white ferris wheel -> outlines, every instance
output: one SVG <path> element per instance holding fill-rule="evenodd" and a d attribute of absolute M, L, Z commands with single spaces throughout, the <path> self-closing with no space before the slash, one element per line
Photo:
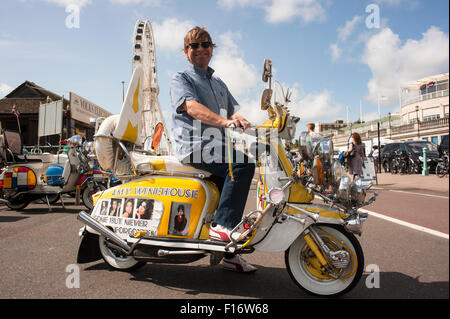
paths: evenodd
<path fill-rule="evenodd" d="M 149 151 L 151 143 L 151 139 L 159 122 L 162 123 L 164 129 L 161 140 L 161 143 L 158 149 L 160 154 L 172 154 L 172 145 L 160 106 L 158 97 L 159 93 L 159 86 L 157 80 L 157 75 L 155 42 L 151 23 L 147 20 L 138 20 L 135 25 L 133 41 L 133 48 L 132 69 L 134 70 L 137 65 L 141 65 L 144 73 L 143 94 L 143 135 L 147 138 L 144 144 L 144 149 Z"/>

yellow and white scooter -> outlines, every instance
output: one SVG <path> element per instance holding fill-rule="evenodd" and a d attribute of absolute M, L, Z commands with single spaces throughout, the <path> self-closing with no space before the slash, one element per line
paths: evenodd
<path fill-rule="evenodd" d="M 140 151 L 135 147 L 139 130 L 139 104 L 141 71 L 137 68 L 134 72 L 121 115 L 108 118 L 101 124 L 95 138 L 97 156 L 102 169 L 112 169 L 124 183 L 94 195 L 95 206 L 90 215 L 82 211 L 77 218 L 86 225 L 80 231 L 82 238 L 78 254 L 78 263 L 91 262 L 102 258 L 111 267 L 118 270 L 131 271 L 149 262 L 162 263 L 188 263 L 209 256 L 212 265 L 217 264 L 226 252 L 245 254 L 256 251 L 271 252 L 285 252 L 286 267 L 291 277 L 299 287 L 314 295 L 335 296 L 349 292 L 360 280 L 364 266 L 363 251 L 354 234 L 361 234 L 362 225 L 368 214 L 359 213 L 357 209 L 375 199 L 365 200 L 365 188 L 360 181 L 350 182 L 337 161 L 332 160 L 333 147 L 329 139 L 322 140 L 313 149 L 302 144 L 291 161 L 285 149 L 294 136 L 297 118 L 290 116 L 286 107 L 289 97 L 277 81 L 272 91 L 271 61 L 265 60 L 262 80 L 269 83 L 269 88 L 264 91 L 261 106 L 268 114 L 268 121 L 248 131 L 254 142 L 250 148 L 259 170 L 258 183 L 257 210 L 245 213 L 241 222 L 234 230 L 232 242 L 222 242 L 209 239 L 209 228 L 219 201 L 220 194 L 209 173 L 182 164 L 172 156 L 163 156 L 153 153 L 159 143 L 154 139 L 151 150 Z M 324 202 L 312 203 L 316 194 Z M 125 110 L 127 105 L 134 110 L 127 114 Z"/>

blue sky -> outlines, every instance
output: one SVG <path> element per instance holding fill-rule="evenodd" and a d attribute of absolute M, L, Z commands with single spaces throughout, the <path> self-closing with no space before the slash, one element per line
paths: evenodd
<path fill-rule="evenodd" d="M 260 78 L 264 57 L 272 60 L 277 80 L 293 90 L 291 111 L 301 117 L 300 130 L 308 122 L 330 122 L 338 119 L 347 120 L 347 109 L 351 122 L 359 119 L 361 101 L 364 121 L 378 118 L 377 96 L 385 96 L 381 108 L 381 116 L 399 111 L 398 88 L 420 78 L 449 71 L 449 1 L 442 0 L 241 0 L 7 0 L 0 3 L 0 97 L 27 80 L 67 97 L 71 91 L 114 113 L 120 113 L 122 97 L 122 80 L 127 85 L 131 75 L 132 42 L 133 30 L 137 19 L 147 19 L 152 23 L 156 40 L 158 77 L 160 89 L 160 103 L 166 116 L 170 115 L 169 81 L 174 72 L 186 69 L 187 62 L 181 50 L 185 32 L 195 25 L 206 26 L 218 46 L 215 50 L 212 66 L 229 87 L 232 93 L 241 105 L 241 112 L 255 124 L 263 119 L 259 107 L 260 94 L 265 87 Z M 66 20 L 70 13 L 65 11 L 69 4 L 75 4 L 80 10 L 78 28 L 67 28 Z M 373 18 L 379 18 L 379 25 L 373 24 Z"/>

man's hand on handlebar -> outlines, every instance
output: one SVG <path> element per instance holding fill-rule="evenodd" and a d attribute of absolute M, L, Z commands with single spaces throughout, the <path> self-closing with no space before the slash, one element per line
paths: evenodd
<path fill-rule="evenodd" d="M 231 129 L 234 124 L 234 127 L 241 127 L 244 131 L 250 127 L 251 127 L 251 123 L 248 121 L 241 115 L 239 113 L 235 113 L 234 115 L 229 118 L 226 127 Z"/>

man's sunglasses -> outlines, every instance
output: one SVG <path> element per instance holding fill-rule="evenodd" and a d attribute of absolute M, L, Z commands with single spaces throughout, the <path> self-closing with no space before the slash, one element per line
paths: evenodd
<path fill-rule="evenodd" d="M 187 47 L 191 47 L 191 49 L 195 50 L 199 48 L 200 44 L 202 48 L 209 48 L 213 45 L 212 44 L 211 42 L 202 42 L 200 43 L 191 43 L 187 45 Z"/>

